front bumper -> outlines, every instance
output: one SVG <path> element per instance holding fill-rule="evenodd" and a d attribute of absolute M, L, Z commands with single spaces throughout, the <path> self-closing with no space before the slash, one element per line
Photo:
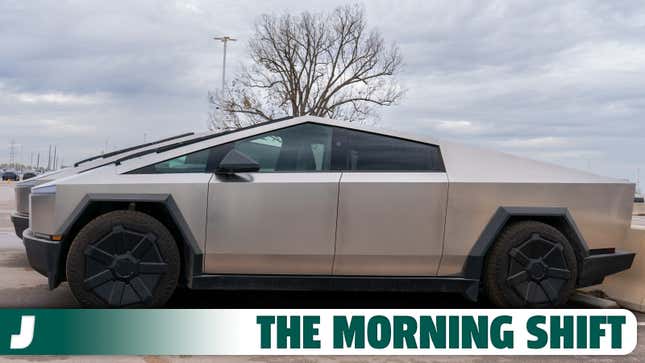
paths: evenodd
<path fill-rule="evenodd" d="M 26 251 L 29 263 L 33 269 L 45 276 L 48 277 L 48 284 L 50 289 L 56 288 L 63 279 L 63 270 L 61 267 L 61 246 L 60 242 L 48 240 L 36 237 L 30 229 L 26 229 L 23 234 L 23 241 Z"/>
<path fill-rule="evenodd" d="M 10 217 L 13 225 L 14 225 L 14 229 L 16 234 L 19 238 L 23 238 L 23 233 L 29 226 L 29 216 L 27 215 L 20 214 L 16 212 L 13 212 Z"/>
<path fill-rule="evenodd" d="M 593 249 L 589 251 L 589 255 L 583 259 L 578 281 L 578 287 L 583 287 L 601 284 L 606 276 L 626 270 L 630 268 L 633 262 L 635 255 L 633 252 L 617 251 L 613 248 L 607 248 L 603 249 Z"/>

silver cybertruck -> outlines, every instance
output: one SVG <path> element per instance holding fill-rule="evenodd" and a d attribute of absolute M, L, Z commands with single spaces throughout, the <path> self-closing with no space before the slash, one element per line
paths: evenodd
<path fill-rule="evenodd" d="M 23 231 L 28 228 L 30 211 L 29 208 L 29 198 L 32 187 L 65 177 L 110 164 L 122 158 L 136 156 L 162 146 L 169 145 L 207 135 L 207 133 L 196 135 L 191 132 L 170 137 L 156 141 L 130 147 L 94 156 L 77 162 L 71 167 L 48 172 L 23 181 L 16 184 L 14 189 L 16 204 L 16 211 L 11 213 L 10 218 L 17 236 L 22 239 Z"/>
<path fill-rule="evenodd" d="M 366 290 L 458 292 L 475 301 L 481 291 L 498 307 L 548 307 L 562 305 L 576 288 L 598 284 L 608 275 L 630 268 L 635 254 L 614 249 L 623 241 L 630 225 L 635 184 L 455 143 L 367 128 L 348 123 L 308 116 L 265 123 L 223 134 L 190 140 L 34 187 L 31 196 L 31 225 L 23 234 L 30 265 L 47 277 L 52 289 L 67 280 L 76 299 L 85 307 L 161 306 L 178 286 L 199 289 Z"/>

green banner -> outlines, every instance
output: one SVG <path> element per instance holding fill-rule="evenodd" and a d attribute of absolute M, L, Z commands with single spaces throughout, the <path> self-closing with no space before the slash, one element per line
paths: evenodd
<path fill-rule="evenodd" d="M 443 310 L 403 309 L 252 309 L 244 310 L 182 309 L 120 310 L 52 309 L 0 309 L 0 355 L 393 355 L 627 355 L 636 347 L 637 325 L 635 316 L 629 311 L 620 309 L 610 310 L 487 310 L 465 309 Z"/>

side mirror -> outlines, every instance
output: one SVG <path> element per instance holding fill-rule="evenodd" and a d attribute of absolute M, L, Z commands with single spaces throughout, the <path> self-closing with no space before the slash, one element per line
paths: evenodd
<path fill-rule="evenodd" d="M 231 174 L 249 172 L 255 172 L 259 171 L 260 167 L 258 163 L 250 157 L 243 153 L 237 150 L 233 149 L 228 152 L 220 162 L 216 170 L 216 173 L 221 174 Z"/>

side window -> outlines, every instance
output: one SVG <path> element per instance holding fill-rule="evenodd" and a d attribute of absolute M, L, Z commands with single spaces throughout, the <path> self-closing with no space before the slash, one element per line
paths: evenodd
<path fill-rule="evenodd" d="M 144 167 L 136 170 L 130 173 L 143 174 L 191 173 L 203 173 L 207 172 L 208 161 L 210 153 L 210 149 L 199 151 L 155 164 Z"/>
<path fill-rule="evenodd" d="M 239 141 L 234 143 L 234 149 L 235 149 L 247 155 L 260 164 L 260 171 L 274 171 L 277 165 L 283 143 L 282 137 L 279 135 L 269 135 L 247 140 Z"/>
<path fill-rule="evenodd" d="M 332 128 L 316 124 L 302 124 L 295 126 L 270 132 L 235 142 L 233 148 L 244 153 L 259 163 L 261 172 L 274 172 L 321 171 L 330 170 L 332 133 Z"/>
<path fill-rule="evenodd" d="M 338 129 L 334 142 L 336 147 L 342 150 L 335 150 L 334 157 L 334 166 L 341 170 L 364 171 L 445 171 L 438 146 L 370 133 L 346 129 Z"/>
<path fill-rule="evenodd" d="M 195 173 L 212 172 L 227 153 L 234 148 L 252 158 L 260 164 L 260 172 L 288 172 L 311 171 L 323 171 L 330 170 L 331 157 L 332 127 L 315 124 L 302 124 L 291 127 L 274 131 L 192 153 L 138 169 L 130 173 L 137 174 L 184 173 Z"/>

